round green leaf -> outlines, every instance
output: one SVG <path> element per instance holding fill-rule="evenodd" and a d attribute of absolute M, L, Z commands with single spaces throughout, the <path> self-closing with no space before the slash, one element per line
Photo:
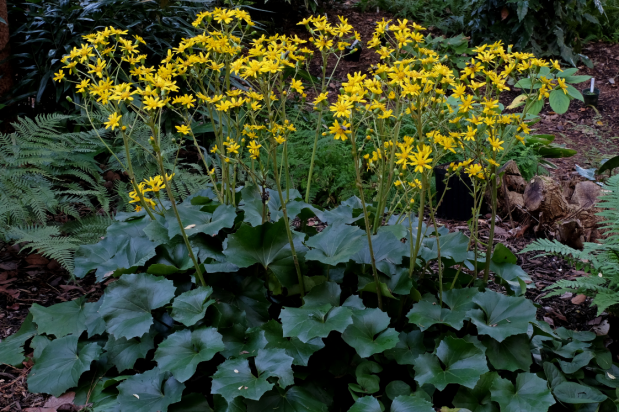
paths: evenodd
<path fill-rule="evenodd" d="M 118 373 L 128 369 L 132 369 L 137 360 L 145 357 L 149 350 L 153 349 L 154 345 L 154 338 L 156 334 L 153 330 L 140 338 L 125 339 L 124 337 L 117 339 L 112 335 L 108 335 L 108 340 L 105 346 L 105 348 L 109 361 L 116 366 Z"/>
<path fill-rule="evenodd" d="M 453 289 L 449 290 L 444 293 L 444 302 L 452 309 L 442 308 L 437 301 L 422 300 L 414 305 L 407 315 L 408 319 L 419 327 L 423 331 L 436 324 L 444 324 L 459 330 L 463 327 L 463 322 L 468 317 L 467 312 L 475 306 L 471 299 L 480 292 L 474 288 L 467 288 L 465 289 Z"/>
<path fill-rule="evenodd" d="M 230 205 L 220 205 L 211 213 L 200 211 L 203 206 L 184 203 L 177 206 L 177 209 L 187 236 L 191 236 L 198 233 L 204 233 L 211 236 L 218 234 L 221 229 L 225 228 L 229 228 L 233 226 L 236 215 L 235 207 Z M 166 212 L 165 216 L 168 229 L 168 235 L 170 239 L 177 235 L 182 235 L 174 209 L 170 208 Z"/>
<path fill-rule="evenodd" d="M 100 317 L 91 311 L 87 311 L 86 307 L 85 296 L 71 301 L 65 302 L 53 305 L 49 307 L 44 307 L 35 303 L 31 308 L 31 312 L 33 315 L 33 320 L 37 325 L 39 333 L 56 336 L 58 338 L 63 337 L 69 334 L 73 334 L 78 336 L 87 329 L 86 325 L 87 321 L 92 321 Z M 90 303 L 91 306 L 96 304 Z"/>
<path fill-rule="evenodd" d="M 155 369 L 136 375 L 132 376 L 119 384 L 118 388 L 119 392 L 118 401 L 121 411 L 144 412 L 151 412 L 155 411 L 166 412 L 169 405 L 181 401 L 183 392 L 185 385 L 179 382 L 167 372 L 160 371 L 157 367 Z"/>
<path fill-rule="evenodd" d="M 386 231 L 383 231 L 371 237 L 374 257 L 376 262 L 386 261 L 397 265 L 401 264 L 403 256 L 408 255 L 408 247 L 392 234 Z M 367 237 L 362 237 L 364 245 L 351 259 L 357 263 L 362 264 L 371 264 L 372 262 Z"/>
<path fill-rule="evenodd" d="M 499 412 L 499 409 L 495 403 L 491 401 L 491 396 L 490 389 L 495 379 L 499 377 L 498 372 L 487 372 L 481 376 L 479 381 L 473 389 L 470 389 L 463 386 L 459 387 L 458 391 L 454 398 L 453 403 L 455 407 L 465 408 L 473 412 Z"/>
<path fill-rule="evenodd" d="M 390 412 L 434 412 L 435 410 L 431 403 L 419 397 L 401 395 L 397 397 L 391 405 Z"/>
<path fill-rule="evenodd" d="M 388 349 L 394 348 L 399 341 L 398 334 L 394 328 L 388 328 L 391 319 L 386 313 L 378 309 L 366 309 L 353 315 L 353 323 L 349 325 L 342 335 L 343 340 L 355 349 L 360 357 L 365 358 L 369 357 L 376 353 L 380 353 Z"/>
<path fill-rule="evenodd" d="M 480 377 L 484 373 L 488 371 L 486 358 L 483 352 L 473 344 L 461 339 L 455 338 L 448 336 L 437 346 L 436 355 L 428 354 L 421 355 L 413 361 L 415 373 L 415 380 L 421 385 L 428 383 L 434 385 L 437 389 L 441 391 L 449 384 L 453 383 L 465 386 L 469 388 L 474 388 Z M 442 368 L 439 359 L 443 364 L 445 369 Z"/>
<path fill-rule="evenodd" d="M 64 393 L 67 389 L 77 386 L 79 378 L 83 373 L 90 369 L 90 365 L 92 361 L 98 358 L 103 349 L 96 343 L 90 343 L 78 350 L 78 337 L 74 335 L 70 335 L 51 342 L 47 345 L 31 370 L 27 380 L 30 393 L 48 393 L 57 397 Z"/>
<path fill-rule="evenodd" d="M 335 266 L 340 263 L 348 262 L 357 253 L 365 246 L 364 238 L 365 234 L 363 230 L 356 226 L 352 226 L 340 224 L 338 225 L 330 225 L 320 233 L 312 237 L 306 241 L 306 246 L 313 248 L 306 255 L 306 260 L 316 260 L 328 265 Z"/>
<path fill-rule="evenodd" d="M 555 400 L 549 390 L 545 381 L 532 373 L 522 373 L 517 376 L 515 386 L 508 380 L 499 377 L 494 380 L 491 389 L 491 399 L 499 404 L 501 412 L 546 412 L 551 405 L 555 404 Z"/>
<path fill-rule="evenodd" d="M 199 363 L 206 361 L 211 360 L 216 353 L 225 349 L 221 336 L 216 329 L 211 328 L 200 328 L 194 331 L 184 330 L 173 333 L 159 345 L 154 357 L 160 369 L 170 371 L 179 382 L 184 382 L 190 378 L 194 374 Z"/>
<path fill-rule="evenodd" d="M 139 337 L 148 332 L 153 321 L 151 310 L 161 307 L 170 302 L 175 293 L 175 288 L 171 280 L 146 274 L 125 274 L 118 280 L 107 287 L 100 310 L 101 315 L 106 323 L 107 332 L 118 338 L 124 337 L 126 338 Z"/>
<path fill-rule="evenodd" d="M 287 355 L 292 357 L 294 365 L 308 366 L 308 362 L 313 353 L 323 348 L 325 345 L 322 339 L 318 337 L 310 340 L 306 343 L 302 342 L 296 337 L 287 338 L 283 337 L 283 332 L 282 325 L 276 321 L 272 319 L 261 327 L 265 332 L 264 336 L 268 343 L 264 348 L 269 349 L 273 348 L 280 349 L 284 349 Z"/>
<path fill-rule="evenodd" d="M 563 90 L 559 89 L 553 90 L 550 94 L 549 99 L 549 103 L 551 107 L 556 113 L 561 114 L 565 113 L 568 109 L 570 104 L 570 98 L 565 94 Z"/>
<path fill-rule="evenodd" d="M 355 403 L 347 412 L 382 412 L 381 406 L 378 400 L 371 396 L 364 396 L 366 397 L 361 397 L 357 399 Z"/>
<path fill-rule="evenodd" d="M 396 360 L 397 363 L 401 365 L 414 365 L 413 361 L 420 355 L 426 352 L 426 349 L 423 343 L 423 336 L 421 332 L 417 330 L 409 332 L 400 332 L 399 337 L 399 341 L 393 349 L 389 349 L 384 352 L 386 357 L 390 359 Z"/>
<path fill-rule="evenodd" d="M 531 302 L 523 297 L 511 297 L 492 291 L 477 294 L 472 300 L 482 309 L 473 309 L 468 312 L 471 321 L 477 326 L 479 334 L 490 336 L 499 342 L 501 342 L 509 336 L 520 334 L 527 333 L 529 322 L 535 320 L 536 309 Z"/>
<path fill-rule="evenodd" d="M 249 358 L 257 355 L 259 350 L 265 348 L 268 342 L 265 338 L 265 331 L 257 327 L 251 328 L 246 328 L 245 325 L 235 324 L 230 327 L 220 329 L 225 347 L 221 354 L 226 358 L 233 357 Z"/>
<path fill-rule="evenodd" d="M 385 389 L 385 393 L 389 400 L 393 400 L 397 397 L 401 396 L 409 396 L 412 392 L 410 385 L 409 385 L 403 381 L 399 380 L 395 380 L 390 382 Z"/>
<path fill-rule="evenodd" d="M 36 325 L 32 322 L 33 317 L 32 313 L 29 313 L 22 324 L 18 332 L 3 339 L 0 343 L 0 364 L 4 364 L 14 366 L 20 366 L 24 360 L 24 351 L 23 347 L 26 341 L 37 334 L 37 330 Z"/>
<path fill-rule="evenodd" d="M 294 386 L 285 391 L 277 387 L 263 395 L 259 401 L 247 400 L 247 412 L 262 412 L 266 411 L 289 412 L 328 412 L 328 407 L 314 396 L 314 395 L 302 387 Z"/>
<path fill-rule="evenodd" d="M 528 371 L 532 362 L 532 357 L 529 344 L 529 339 L 526 333 L 509 337 L 502 342 L 498 342 L 491 338 L 486 338 L 482 339 L 482 343 L 487 347 L 486 354 L 489 360 L 495 369 L 500 369 L 512 371 L 522 370 L 523 371 Z"/>
<path fill-rule="evenodd" d="M 188 327 L 195 325 L 196 323 L 204 318 L 207 309 L 215 300 L 208 300 L 213 291 L 212 287 L 206 286 L 201 286 L 196 289 L 185 292 L 175 298 L 173 302 L 171 315 L 173 319 L 183 324 Z"/>
<path fill-rule="evenodd" d="M 608 397 L 598 390 L 594 388 L 573 382 L 562 382 L 553 389 L 553 393 L 560 402 L 572 404 L 599 403 L 606 400 Z"/>
<path fill-rule="evenodd" d="M 327 337 L 331 331 L 343 332 L 353 321 L 351 318 L 351 309 L 344 307 L 334 307 L 326 303 L 326 305 L 308 308 L 290 308 L 286 307 L 282 309 L 280 316 L 282 323 L 284 337 L 297 337 L 302 343 L 307 343 L 312 339 L 318 337 Z"/>

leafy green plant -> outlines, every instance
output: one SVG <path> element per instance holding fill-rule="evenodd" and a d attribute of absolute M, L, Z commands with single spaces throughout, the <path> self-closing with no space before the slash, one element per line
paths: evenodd
<path fill-rule="evenodd" d="M 120 0 L 89 0 L 85 1 L 63 0 L 32 0 L 9 2 L 9 20 L 14 63 L 19 78 L 14 87 L 9 102 L 15 102 L 27 97 L 34 97 L 36 102 L 57 103 L 69 111 L 73 111 L 73 105 L 65 101 L 65 95 L 74 95 L 68 83 L 53 83 L 53 74 L 63 67 L 61 58 L 83 42 L 83 36 L 103 27 L 113 26 L 126 30 L 131 34 L 141 36 L 148 44 L 153 56 L 160 59 L 165 57 L 166 50 L 181 39 L 196 34 L 190 22 L 199 11 L 204 10 L 211 2 L 207 0 L 190 0 L 129 2 Z"/>
<path fill-rule="evenodd" d="M 597 306 L 599 314 L 609 309 L 617 313 L 619 304 L 618 291 L 619 253 L 618 248 L 619 240 L 618 236 L 620 216 L 618 211 L 620 194 L 618 174 L 609 179 L 603 187 L 598 206 L 604 210 L 597 214 L 603 218 L 602 222 L 604 233 L 601 243 L 585 242 L 583 250 L 577 250 L 562 244 L 555 240 L 540 239 L 527 246 L 521 253 L 532 251 L 541 251 L 561 256 L 580 269 L 590 274 L 586 277 L 581 277 L 573 281 L 565 280 L 560 280 L 547 288 L 550 292 L 547 297 L 560 295 L 566 292 L 580 293 L 594 298 L 591 304 Z"/>
<path fill-rule="evenodd" d="M 421 271 L 415 277 L 409 277 L 409 252 L 406 222 L 384 225 L 372 239 L 385 310 L 378 310 L 367 239 L 361 227 L 361 201 L 355 197 L 328 211 L 304 203 L 299 192 L 290 194 L 288 222 L 282 217 L 282 204 L 261 198 L 262 189 L 247 185 L 241 192 L 241 207 L 220 204 L 211 188 L 204 189 L 177 206 L 194 251 L 206 273 L 207 286 L 196 285 L 195 270 L 179 232 L 175 214 L 168 212 L 152 221 L 143 211 L 119 215 L 99 244 L 81 246 L 76 255 L 76 275 L 82 277 L 92 270 L 100 281 L 116 278 L 98 301 L 89 302 L 85 297 L 46 308 L 35 304 L 19 332 L 0 343 L 0 362 L 21 368 L 25 353 L 33 351 L 34 365 L 28 376 L 29 391 L 58 395 L 76 387 L 75 404 L 89 404 L 92 410 L 148 411 L 199 410 L 258 411 L 280 409 L 295 411 L 432 411 L 441 406 L 491 411 L 544 411 L 561 404 L 568 407 L 613 408 L 619 373 L 600 337 L 589 332 L 555 331 L 535 319 L 536 308 L 523 295 L 528 277 L 516 264 L 516 257 L 501 244 L 494 250 L 491 268 L 508 295 L 488 290 L 468 273 L 475 259 L 463 234 L 424 226 L 420 251 L 414 258 Z M 302 266 L 307 294 L 302 300 L 285 228 L 297 216 L 305 218 L 314 215 L 330 224 L 323 232 L 294 232 L 297 253 Z M 440 260 L 444 268 L 444 282 L 454 282 L 457 287 L 439 292 L 437 273 L 432 269 Z"/>

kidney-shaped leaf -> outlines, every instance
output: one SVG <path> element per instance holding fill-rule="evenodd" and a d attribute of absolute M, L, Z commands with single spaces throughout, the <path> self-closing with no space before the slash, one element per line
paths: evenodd
<path fill-rule="evenodd" d="M 433 408 L 433 404 L 419 397 L 401 395 L 395 398 L 390 408 L 390 412 L 433 412 L 436 410 Z"/>
<path fill-rule="evenodd" d="M 498 372 L 487 372 L 481 376 L 476 386 L 472 390 L 463 386 L 459 387 L 458 391 L 454 398 L 453 403 L 455 407 L 464 408 L 473 412 L 499 412 L 499 409 L 496 404 L 491 401 L 491 396 L 490 389 L 494 381 L 498 376 Z"/>
<path fill-rule="evenodd" d="M 606 400 L 608 397 L 598 390 L 594 388 L 576 383 L 577 382 L 562 382 L 553 389 L 553 393 L 560 402 L 574 404 L 595 403 L 599 403 Z"/>
<path fill-rule="evenodd" d="M 380 353 L 388 349 L 394 348 L 399 341 L 398 332 L 392 328 L 388 328 L 390 321 L 390 317 L 384 312 L 377 308 L 375 309 L 366 309 L 353 315 L 353 323 L 349 325 L 342 335 L 343 340 L 355 349 L 358 355 L 363 358 L 369 357 L 376 353 Z"/>
<path fill-rule="evenodd" d="M 536 309 L 532 302 L 522 297 L 511 297 L 492 291 L 477 294 L 472 300 L 482 309 L 472 309 L 468 313 L 472 322 L 477 326 L 479 334 L 488 335 L 500 342 L 510 336 L 520 334 L 527 333 L 529 322 L 535 320 Z"/>
<path fill-rule="evenodd" d="M 353 406 L 347 412 L 382 412 L 381 406 L 378 400 L 371 396 L 364 396 L 366 397 L 361 397 L 357 399 Z"/>
<path fill-rule="evenodd" d="M 426 349 L 423 343 L 423 336 L 421 332 L 417 330 L 409 332 L 400 332 L 399 337 L 399 341 L 393 349 L 386 350 L 385 354 L 388 359 L 394 359 L 399 365 L 414 365 L 413 361 L 420 355 L 426 352 Z"/>
<path fill-rule="evenodd" d="M 174 299 L 172 306 L 172 310 L 171 314 L 172 318 L 188 327 L 192 326 L 202 319 L 204 318 L 207 309 L 215 300 L 208 300 L 213 291 L 212 287 L 206 286 L 201 286 L 196 289 L 185 292 Z"/>
<path fill-rule="evenodd" d="M 14 366 L 20 366 L 24 360 L 24 345 L 27 340 L 36 335 L 37 331 L 36 325 L 32 321 L 33 315 L 29 313 L 22 324 L 18 332 L 3 339 L 0 343 L 0 364 L 4 364 Z"/>
<path fill-rule="evenodd" d="M 107 331 L 118 339 L 122 337 L 128 338 L 139 337 L 148 332 L 153 320 L 151 310 L 158 308 L 168 303 L 174 296 L 175 288 L 171 280 L 146 274 L 125 274 L 117 281 L 109 285 L 106 290 L 100 312 L 106 324 Z"/>
<path fill-rule="evenodd" d="M 155 411 L 166 412 L 169 405 L 181 401 L 182 395 L 185 385 L 179 382 L 167 372 L 160 371 L 157 367 L 155 369 L 128 378 L 118 386 L 119 393 L 118 400 L 121 411 L 144 412 L 151 412 Z"/>
<path fill-rule="evenodd" d="M 532 360 L 532 356 L 530 350 L 529 340 L 526 334 L 520 334 L 506 338 L 503 342 L 498 342 L 491 338 L 482 339 L 483 344 L 487 347 L 486 353 L 490 361 L 494 368 L 512 371 L 520 370 L 525 371 L 529 371 Z"/>
<path fill-rule="evenodd" d="M 284 337 L 297 337 L 301 342 L 306 343 L 317 337 L 327 337 L 331 331 L 343 332 L 353 321 L 351 318 L 351 310 L 346 307 L 335 307 L 328 304 L 309 308 L 290 308 L 286 307 L 282 309 L 280 316 L 282 323 Z"/>
<path fill-rule="evenodd" d="M 468 318 L 467 312 L 474 307 L 472 299 L 475 295 L 479 293 L 477 289 L 473 288 L 466 288 L 464 289 L 453 289 L 446 291 L 443 295 L 444 301 L 451 309 L 442 308 L 437 301 L 423 300 L 413 305 L 413 307 L 407 315 L 408 319 L 419 327 L 423 331 L 435 324 L 444 324 L 452 327 L 458 330 L 462 328 L 464 320 Z"/>
<path fill-rule="evenodd" d="M 114 364 L 119 372 L 132 368 L 137 360 L 145 357 L 149 350 L 153 349 L 154 345 L 154 339 L 156 332 L 152 331 L 140 338 L 133 338 L 129 339 L 123 338 L 116 339 L 113 335 L 108 335 L 108 340 L 105 346 L 106 353 L 110 363 Z"/>
<path fill-rule="evenodd" d="M 203 206 L 184 203 L 176 206 L 187 236 L 191 236 L 198 233 L 204 233 L 212 236 L 218 233 L 222 228 L 229 228 L 233 226 L 236 216 L 235 207 L 230 205 L 219 205 L 213 213 L 204 212 L 200 210 Z M 168 229 L 168 234 L 171 239 L 177 235 L 181 235 L 181 231 L 176 216 L 172 208 L 166 211 L 166 221 Z"/>
<path fill-rule="evenodd" d="M 449 384 L 453 383 L 465 386 L 469 388 L 474 388 L 480 377 L 484 373 L 488 371 L 488 369 L 484 352 L 471 343 L 464 340 L 447 336 L 439 345 L 436 351 L 436 356 L 432 354 L 427 354 L 421 355 L 413 361 L 415 373 L 415 380 L 421 385 L 428 383 L 434 385 L 437 389 L 441 391 Z M 439 361 L 439 359 L 445 366 L 444 370 Z"/>
<path fill-rule="evenodd" d="M 57 397 L 64 393 L 68 389 L 77 386 L 80 375 L 90 369 L 90 365 L 92 361 L 98 358 L 103 349 L 96 343 L 89 343 L 78 350 L 78 337 L 74 335 L 70 335 L 50 342 L 45 348 L 30 372 L 28 379 L 28 387 L 30 392 L 37 393 L 47 393 Z"/>
<path fill-rule="evenodd" d="M 340 263 L 347 262 L 364 247 L 364 231 L 358 227 L 341 224 L 337 225 L 330 225 L 320 233 L 310 238 L 305 245 L 312 248 L 306 255 L 306 260 L 316 260 L 328 265 L 335 266 Z"/>
<path fill-rule="evenodd" d="M 264 336 L 268 343 L 265 348 L 269 349 L 273 348 L 280 349 L 284 349 L 287 355 L 293 357 L 293 364 L 304 366 L 308 366 L 308 362 L 313 353 L 323 348 L 325 345 L 322 339 L 318 337 L 311 339 L 306 343 L 302 342 L 296 337 L 287 338 L 283 337 L 283 332 L 282 325 L 276 321 L 272 319 L 261 327 L 265 332 Z"/>
<path fill-rule="evenodd" d="M 502 412 L 546 412 L 551 405 L 555 404 L 555 399 L 548 389 L 546 381 L 538 377 L 532 373 L 520 373 L 516 379 L 516 385 L 514 385 L 508 380 L 499 377 L 494 380 L 491 389 L 491 399 L 499 404 Z"/>

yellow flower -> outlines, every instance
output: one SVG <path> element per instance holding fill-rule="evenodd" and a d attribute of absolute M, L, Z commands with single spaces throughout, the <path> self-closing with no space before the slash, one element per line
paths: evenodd
<path fill-rule="evenodd" d="M 65 76 L 63 70 L 61 70 L 57 73 L 55 73 L 53 80 L 56 81 L 61 82 L 64 78 Z"/>
<path fill-rule="evenodd" d="M 487 140 L 490 144 L 492 147 L 493 151 L 500 151 L 505 149 L 501 146 L 504 142 L 505 141 L 500 141 L 499 138 L 488 137 Z"/>
<path fill-rule="evenodd" d="M 152 110 L 166 106 L 165 105 L 165 101 L 161 100 L 157 97 L 153 98 L 152 96 L 147 96 L 143 102 L 143 106 L 144 104 L 146 110 Z"/>
<path fill-rule="evenodd" d="M 413 153 L 411 160 L 412 160 L 411 164 L 415 166 L 415 172 L 420 172 L 420 173 L 424 172 L 424 169 L 431 169 L 431 166 L 427 163 L 431 163 L 433 159 L 429 157 L 431 153 L 431 147 L 424 145 L 420 145 L 422 146 L 418 146 L 418 152 Z"/>
<path fill-rule="evenodd" d="M 175 126 L 175 127 L 177 130 L 177 132 L 185 135 L 189 134 L 191 130 L 190 129 L 187 125 L 183 125 L 179 126 Z"/>
<path fill-rule="evenodd" d="M 484 179 L 484 176 L 482 167 L 478 164 L 473 164 L 465 169 L 465 172 L 469 175 L 470 179 L 472 177 L 476 177 L 480 179 Z"/>
<path fill-rule="evenodd" d="M 282 144 L 287 141 L 286 140 L 284 137 L 280 136 L 277 136 L 276 135 L 275 140 L 278 144 Z"/>
<path fill-rule="evenodd" d="M 336 117 L 349 117 L 351 113 L 351 109 L 353 108 L 353 104 L 350 102 L 341 98 L 339 98 L 337 102 L 331 105 L 330 111 L 334 112 Z"/>
<path fill-rule="evenodd" d="M 348 140 L 348 135 L 351 134 L 351 130 L 349 129 L 351 125 L 345 121 L 344 120 L 342 124 L 339 124 L 337 120 L 333 122 L 333 126 L 329 129 L 332 134 L 334 134 L 334 139 L 336 140 L 340 139 L 344 141 Z"/>
<path fill-rule="evenodd" d="M 120 125 L 119 123 L 122 117 L 122 116 L 118 114 L 115 112 L 108 117 L 108 122 L 104 123 L 106 127 L 104 128 L 110 128 L 113 130 Z"/>
<path fill-rule="evenodd" d="M 89 85 L 90 80 L 89 79 L 85 79 L 84 81 L 83 79 L 77 87 L 77 92 L 82 93 L 84 93 Z"/>
<path fill-rule="evenodd" d="M 490 158 L 487 158 L 486 160 L 488 163 L 497 167 L 501 166 L 494 160 Z"/>
<path fill-rule="evenodd" d="M 232 142 L 227 145 L 227 149 L 228 153 L 231 153 L 238 154 L 238 150 L 240 147 L 240 145 L 235 142 Z"/>
<path fill-rule="evenodd" d="M 392 114 L 392 110 L 384 110 L 386 111 L 382 111 L 384 112 L 377 117 L 380 119 L 387 119 L 391 117 L 395 117 Z"/>
<path fill-rule="evenodd" d="M 558 81 L 558 85 L 563 92 L 565 93 L 563 94 L 568 94 L 568 88 L 565 83 L 566 81 L 566 79 L 562 78 L 558 78 L 557 81 Z"/>
<path fill-rule="evenodd" d="M 559 60 L 551 60 L 552 66 L 554 68 L 560 72 L 563 72 L 558 61 Z"/>
<path fill-rule="evenodd" d="M 158 175 L 153 178 L 145 179 L 145 183 L 150 186 L 150 189 L 147 191 L 158 192 L 166 187 L 161 176 Z"/>

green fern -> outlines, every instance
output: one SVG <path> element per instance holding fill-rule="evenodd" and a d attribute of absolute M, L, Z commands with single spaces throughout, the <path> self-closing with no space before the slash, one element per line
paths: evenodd
<path fill-rule="evenodd" d="M 573 281 L 561 280 L 546 288 L 552 291 L 546 297 L 560 295 L 568 291 L 594 297 L 592 304 L 597 306 L 599 314 L 608 309 L 618 311 L 619 297 L 619 248 L 618 235 L 620 227 L 620 217 L 618 209 L 620 194 L 618 174 L 608 180 L 599 199 L 598 207 L 603 209 L 598 215 L 603 217 L 601 230 L 605 231 L 602 243 L 585 243 L 583 250 L 577 250 L 562 244 L 556 240 L 539 239 L 526 247 L 521 253 L 532 251 L 543 251 L 542 255 L 549 254 L 561 256 L 567 260 L 578 269 L 588 272 L 591 276 L 579 278 Z"/>

